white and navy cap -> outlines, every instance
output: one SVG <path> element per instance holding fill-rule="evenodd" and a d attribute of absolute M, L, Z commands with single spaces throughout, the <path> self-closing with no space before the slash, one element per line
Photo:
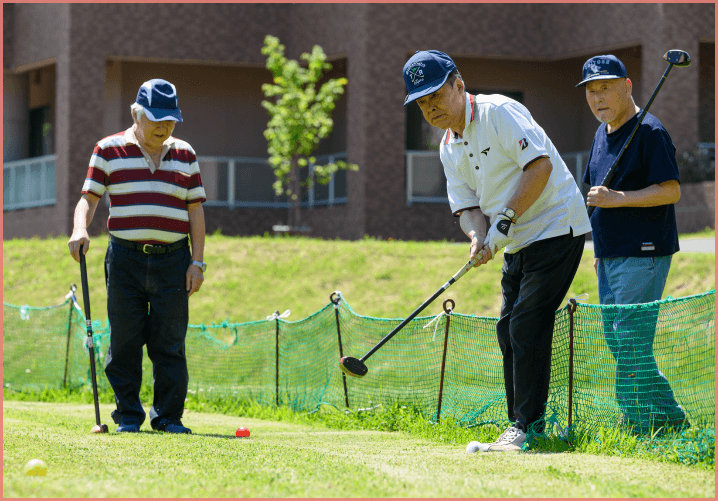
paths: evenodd
<path fill-rule="evenodd" d="M 136 102 L 144 107 L 148 119 L 155 122 L 169 120 L 179 122 L 183 122 L 180 110 L 178 107 L 178 100 L 175 86 L 166 80 L 160 79 L 153 79 L 143 83 L 140 88 L 137 95 Z"/>
<path fill-rule="evenodd" d="M 627 78 L 626 70 L 624 64 L 616 57 L 612 55 L 598 55 L 587 60 L 583 67 L 583 80 L 575 87 L 585 86 L 587 82 L 600 79 L 604 79 Z"/>
<path fill-rule="evenodd" d="M 426 95 L 434 93 L 444 85 L 450 73 L 457 69 L 453 60 L 446 54 L 440 51 L 434 50 L 427 51 L 417 51 L 405 64 L 403 68 L 403 76 L 408 93 L 404 101 L 404 106 L 413 101 Z"/>

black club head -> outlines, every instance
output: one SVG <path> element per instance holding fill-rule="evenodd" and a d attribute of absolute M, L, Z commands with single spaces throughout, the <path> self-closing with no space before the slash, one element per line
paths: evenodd
<path fill-rule="evenodd" d="M 690 57 L 688 53 L 684 51 L 680 50 L 669 50 L 663 57 L 666 62 L 675 66 L 680 67 L 686 67 L 690 65 Z"/>
<path fill-rule="evenodd" d="M 368 370 L 367 366 L 360 360 L 352 357 L 342 357 L 340 360 L 340 369 L 346 374 L 350 376 L 357 377 L 362 377 L 367 374 Z"/>

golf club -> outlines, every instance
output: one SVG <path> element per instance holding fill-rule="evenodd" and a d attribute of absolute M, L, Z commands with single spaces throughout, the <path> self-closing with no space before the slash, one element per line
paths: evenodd
<path fill-rule="evenodd" d="M 442 293 L 473 267 L 474 267 L 480 258 L 474 257 L 467 262 L 464 266 L 453 275 L 451 279 L 447 282 L 428 299 L 388 334 L 375 346 L 359 359 L 352 357 L 342 357 L 340 360 L 340 369 L 346 374 L 355 377 L 362 377 L 367 374 L 368 369 L 364 362 L 374 353 L 431 303 Z"/>
<path fill-rule="evenodd" d="M 631 134 L 624 145 L 620 153 L 604 178 L 600 186 L 608 186 L 623 155 L 633 138 L 638 128 L 642 122 L 655 97 L 660 89 L 673 66 L 682 67 L 686 67 L 690 65 L 690 57 L 687 52 L 680 50 L 669 50 L 664 54 L 663 59 L 669 64 L 647 104 L 643 110 Z M 589 219 L 597 206 L 589 206 L 588 211 Z"/>
<path fill-rule="evenodd" d="M 85 311 L 87 331 L 87 345 L 89 349 L 90 362 L 94 401 L 96 424 L 92 429 L 92 433 L 108 433 L 108 426 L 105 424 L 101 424 L 99 408 L 98 392 L 95 363 L 95 356 L 93 340 L 88 284 L 85 258 L 83 250 L 83 246 L 80 246 L 80 259 L 81 277 L 83 292 L 83 302 Z"/>

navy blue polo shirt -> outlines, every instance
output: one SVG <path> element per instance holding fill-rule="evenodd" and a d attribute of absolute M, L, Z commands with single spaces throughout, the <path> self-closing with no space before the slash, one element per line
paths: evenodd
<path fill-rule="evenodd" d="M 678 251 L 679 247 L 674 204 L 651 207 L 595 208 L 590 221 L 593 232 L 594 252 L 596 258 L 669 256 Z M 656 117 L 647 113 L 619 164 L 608 187 L 618 191 L 634 191 L 671 180 L 679 181 L 679 174 L 675 156 L 676 149 L 667 131 Z M 642 110 L 617 130 L 610 134 L 606 133 L 606 124 L 600 124 L 595 136 L 583 182 L 595 186 L 600 185 L 636 125 Z"/>

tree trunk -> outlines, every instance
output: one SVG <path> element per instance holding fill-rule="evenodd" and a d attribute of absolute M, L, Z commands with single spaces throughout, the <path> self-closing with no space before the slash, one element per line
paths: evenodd
<path fill-rule="evenodd" d="M 301 225 L 301 191 L 299 167 L 297 163 L 297 158 L 293 156 L 292 161 L 290 175 L 290 184 L 292 192 L 289 198 L 289 219 L 288 223 L 291 233 L 298 232 Z"/>

